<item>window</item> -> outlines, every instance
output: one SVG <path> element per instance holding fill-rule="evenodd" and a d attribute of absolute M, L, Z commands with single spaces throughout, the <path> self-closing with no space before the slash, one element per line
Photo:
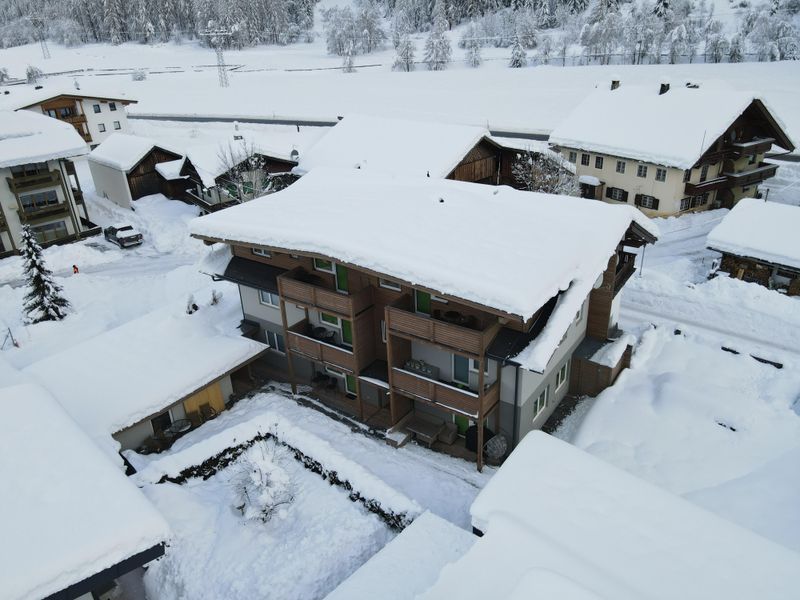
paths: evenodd
<path fill-rule="evenodd" d="M 616 201 L 625 202 L 627 201 L 627 193 L 623 190 L 619 188 L 612 188 L 607 188 L 607 196 L 612 199 Z"/>
<path fill-rule="evenodd" d="M 155 435 L 163 434 L 165 430 L 169 428 L 172 424 L 172 417 L 169 410 L 155 417 L 150 420 L 151 426 Z"/>
<path fill-rule="evenodd" d="M 572 164 L 576 163 L 577 159 L 577 153 L 574 151 L 569 151 L 568 157 L 569 162 L 574 163 Z"/>
<path fill-rule="evenodd" d="M 320 312 L 319 316 L 322 323 L 333 326 L 333 327 L 340 328 L 341 326 L 341 321 L 338 317 L 322 312 Z"/>
<path fill-rule="evenodd" d="M 313 263 L 314 269 L 318 271 L 330 273 L 335 273 L 334 265 L 332 261 L 321 259 L 314 258 Z"/>
<path fill-rule="evenodd" d="M 41 192 L 36 192 L 20 195 L 19 199 L 25 213 L 31 213 L 41 209 L 56 205 L 59 203 L 57 193 L 55 190 L 46 190 Z"/>
<path fill-rule="evenodd" d="M 688 198 L 683 198 L 680 203 L 680 209 L 681 211 L 688 210 L 691 206 L 691 198 L 687 197 Z"/>
<path fill-rule="evenodd" d="M 453 354 L 453 372 L 452 379 L 455 383 L 459 383 L 465 385 L 469 385 L 469 359 L 459 355 Z"/>
<path fill-rule="evenodd" d="M 596 156 L 595 159 L 595 168 L 598 169 L 602 169 L 603 167 L 603 157 L 601 156 Z"/>
<path fill-rule="evenodd" d="M 641 164 L 637 166 L 637 176 L 641 178 L 645 178 L 647 177 L 647 173 L 648 167 L 645 165 L 641 165 Z"/>
<path fill-rule="evenodd" d="M 663 182 L 666 180 L 666 169 L 661 168 L 657 168 L 656 171 L 656 175 L 655 177 L 656 181 Z"/>
<path fill-rule="evenodd" d="M 685 170 L 683 176 L 683 182 L 685 183 L 690 181 L 691 175 L 691 169 L 687 169 L 689 170 Z"/>
<path fill-rule="evenodd" d="M 263 257 L 267 258 L 271 258 L 273 254 L 269 251 L 259 248 L 252 248 L 252 254 Z"/>
<path fill-rule="evenodd" d="M 622 174 L 624 174 L 626 165 L 625 161 L 621 161 L 620 160 L 616 161 L 616 172 Z"/>
<path fill-rule="evenodd" d="M 754 154 L 749 157 L 748 164 L 751 165 L 755 164 L 757 159 L 757 156 L 758 155 Z"/>
<path fill-rule="evenodd" d="M 106 131 L 106 128 L 104 124 L 100 123 L 98 125 L 98 131 L 101 132 L 101 133 Z"/>
<path fill-rule="evenodd" d="M 259 290 L 259 295 L 260 303 L 264 305 L 276 308 L 280 308 L 280 299 L 278 295 L 264 290 Z"/>
<path fill-rule="evenodd" d="M 109 102 L 109 107 L 110 111 L 115 111 L 117 110 L 116 103 L 114 102 Z"/>
<path fill-rule="evenodd" d="M 379 277 L 379 286 L 386 289 L 399 292 L 401 291 L 401 285 L 398 283 L 391 280 L 384 279 Z"/>
<path fill-rule="evenodd" d="M 43 244 L 63 238 L 67 236 L 67 229 L 64 221 L 61 221 L 37 226 L 32 226 L 31 229 L 38 243 Z"/>
<path fill-rule="evenodd" d="M 560 389 L 562 385 L 566 382 L 568 374 L 568 368 L 570 363 L 568 360 L 559 370 L 556 375 L 556 390 Z"/>
<path fill-rule="evenodd" d="M 652 209 L 654 210 L 658 208 L 658 201 L 655 197 L 648 195 L 640 195 L 640 201 L 639 205 L 644 208 Z"/>
<path fill-rule="evenodd" d="M 23 177 L 47 173 L 48 171 L 47 163 L 30 163 L 28 164 L 11 166 L 11 172 L 14 177 Z"/>
<path fill-rule="evenodd" d="M 470 359 L 470 368 L 469 366 L 471 372 L 479 372 L 479 361 L 474 359 Z M 489 376 L 489 361 L 485 359 L 484 370 L 485 375 Z"/>
<path fill-rule="evenodd" d="M 380 321 L 381 334 L 381 338 L 383 343 L 387 343 L 387 331 L 385 319 Z"/>
<path fill-rule="evenodd" d="M 534 420 L 544 411 L 547 406 L 549 397 L 549 390 L 550 388 L 548 384 L 536 399 L 534 405 L 534 411 L 533 418 Z"/>
<path fill-rule="evenodd" d="M 419 290 L 415 290 L 415 312 L 430 315 L 431 313 L 431 294 Z"/>
<path fill-rule="evenodd" d="M 699 181 L 702 182 L 706 181 L 708 173 L 709 167 L 708 165 L 703 165 L 702 169 L 701 167 L 700 177 Z"/>
<path fill-rule="evenodd" d="M 271 349 L 278 353 L 285 354 L 285 348 L 284 339 L 282 335 L 275 332 L 269 330 L 265 330 L 267 344 L 269 345 Z"/>
<path fill-rule="evenodd" d="M 100 104 L 94 104 L 93 106 L 93 110 L 95 114 L 97 114 L 101 112 L 101 108 Z"/>
<path fill-rule="evenodd" d="M 114 130 L 119 130 L 121 129 L 121 125 L 119 121 L 113 121 L 113 126 Z"/>
<path fill-rule="evenodd" d="M 54 109 L 49 109 L 46 111 L 48 116 L 52 118 L 57 118 L 57 111 Z"/>
<path fill-rule="evenodd" d="M 586 166 L 590 165 L 590 155 L 588 154 L 582 153 L 581 156 L 581 165 Z"/>

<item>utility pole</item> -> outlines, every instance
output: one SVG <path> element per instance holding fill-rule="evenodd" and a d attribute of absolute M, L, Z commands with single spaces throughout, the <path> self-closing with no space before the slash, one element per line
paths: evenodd
<path fill-rule="evenodd" d="M 226 42 L 232 34 L 231 30 L 223 29 L 208 29 L 200 33 L 200 36 L 208 38 L 210 46 L 214 49 L 216 54 L 219 83 L 220 87 L 228 87 L 229 83 L 227 69 L 223 52 Z"/>

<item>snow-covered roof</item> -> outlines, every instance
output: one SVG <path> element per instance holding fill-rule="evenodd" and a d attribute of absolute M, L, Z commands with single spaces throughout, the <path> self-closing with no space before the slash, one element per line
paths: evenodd
<path fill-rule="evenodd" d="M 81 89 L 77 89 L 72 85 L 56 81 L 52 83 L 48 82 L 34 86 L 17 86 L 7 87 L 9 94 L 0 96 L 0 107 L 4 110 L 17 110 L 36 105 L 59 96 L 70 96 L 79 99 L 93 99 L 109 101 L 116 101 L 122 103 L 136 103 L 137 101 L 128 97 L 126 93 L 109 89 L 105 86 L 89 85 L 81 85 Z"/>
<path fill-rule="evenodd" d="M 319 254 L 381 273 L 390 278 L 425 287 L 442 294 L 472 302 L 527 319 L 551 298 L 569 287 L 579 287 L 588 293 L 633 221 L 656 236 L 655 226 L 636 209 L 577 198 L 524 192 L 507 188 L 422 177 L 392 178 L 362 171 L 317 168 L 283 191 L 191 221 L 190 232 L 197 237 Z"/>
<path fill-rule="evenodd" d="M 2 584 L 2 597 L 11 600 L 36 600 L 61 591 L 167 540 L 170 531 L 164 519 L 117 466 L 107 459 L 49 393 L 39 386 L 27 384 L 0 388 L 0 403 L 5 417 L 0 421 L 0 436 L 4 449 L 0 454 L 0 504 L 4 508 L 0 517 L 0 580 Z"/>
<path fill-rule="evenodd" d="M 47 357 L 27 367 L 24 371 L 53 393 L 64 407 L 86 431 L 97 437 L 105 438 L 150 416 L 181 400 L 256 357 L 268 347 L 264 344 L 242 337 L 236 329 L 238 303 L 226 301 L 216 306 L 203 305 L 192 316 L 170 307 L 152 312 L 59 353 Z"/>
<path fill-rule="evenodd" d="M 478 142 L 489 134 L 486 128 L 456 125 L 430 121 L 395 119 L 354 114 L 347 116 L 330 130 L 325 136 L 302 155 L 294 172 L 301 175 L 319 167 L 334 167 L 346 169 L 358 169 L 387 174 L 441 178 L 446 177 Z"/>
<path fill-rule="evenodd" d="M 471 533 L 430 512 L 426 511 L 326 597 L 326 600 L 412 600 L 434 583 L 443 567 L 459 558 L 470 548 L 477 538 Z"/>
<path fill-rule="evenodd" d="M 171 161 L 158 163 L 155 166 L 156 171 L 167 181 L 175 180 L 185 178 L 181 173 L 185 160 L 183 156 L 182 158 Z"/>
<path fill-rule="evenodd" d="M 750 198 L 746 198 L 739 201 L 734 207 L 708 235 L 707 246 L 718 251 L 800 269 L 800 207 Z"/>
<path fill-rule="evenodd" d="M 751 104 L 758 101 L 765 107 L 780 130 L 781 138 L 791 145 L 776 114 L 767 108 L 764 100 L 750 92 L 701 88 L 675 87 L 660 95 L 658 86 L 628 85 L 624 84 L 616 90 L 605 89 L 595 91 L 580 104 L 552 131 L 549 141 L 555 145 L 628 158 L 683 169 L 691 168 L 699 159 Z"/>
<path fill-rule="evenodd" d="M 159 147 L 175 154 L 180 154 L 180 152 L 164 146 L 152 139 L 130 134 L 114 133 L 92 151 L 89 156 L 89 160 L 116 169 L 127 172 L 134 168 L 154 147 Z"/>
<path fill-rule="evenodd" d="M 0 168 L 64 158 L 68 158 L 87 154 L 89 150 L 87 145 L 72 125 L 46 116 L 30 112 L 20 112 L 0 111 Z"/>
<path fill-rule="evenodd" d="M 436 584 L 419 598 L 429 600 L 450 597 L 462 599 L 547 600 L 554 598 L 590 600 L 704 600 L 710 598 L 786 598 L 795 595 L 797 574 L 800 570 L 799 555 L 604 462 L 567 443 L 537 431 L 528 434 L 478 496 L 470 509 L 474 524 L 485 533 L 460 560 L 444 568 Z"/>

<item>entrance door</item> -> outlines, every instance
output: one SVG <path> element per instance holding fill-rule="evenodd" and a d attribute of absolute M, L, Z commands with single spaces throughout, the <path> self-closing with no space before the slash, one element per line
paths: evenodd
<path fill-rule="evenodd" d="M 348 279 L 348 273 L 347 268 L 337 264 L 335 266 L 336 283 L 336 287 L 337 291 L 345 293 L 349 292 Z"/>

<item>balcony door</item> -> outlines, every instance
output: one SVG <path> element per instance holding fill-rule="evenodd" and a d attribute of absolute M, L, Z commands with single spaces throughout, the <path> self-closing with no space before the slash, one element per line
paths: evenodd
<path fill-rule="evenodd" d="M 453 367 L 452 380 L 458 384 L 469 385 L 469 359 L 459 355 L 455 354 L 453 356 Z"/>

